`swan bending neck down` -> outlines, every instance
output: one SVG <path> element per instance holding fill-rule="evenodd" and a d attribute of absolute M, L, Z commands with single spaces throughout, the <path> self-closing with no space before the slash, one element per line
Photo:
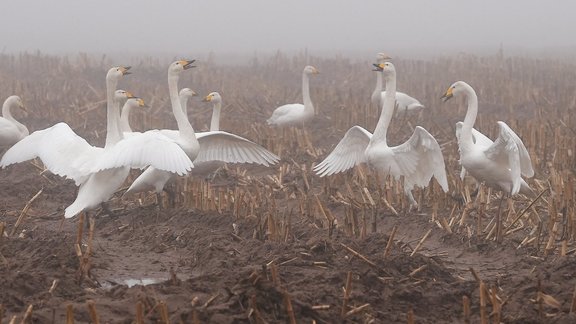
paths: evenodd
<path fill-rule="evenodd" d="M 462 96 L 466 98 L 468 106 L 466 115 L 462 124 L 456 126 L 460 155 L 460 162 L 463 168 L 463 174 L 466 170 L 477 180 L 484 183 L 488 186 L 503 191 L 508 194 L 514 195 L 520 192 L 526 194 L 534 194 L 522 176 L 532 177 L 534 173 L 529 155 L 522 141 L 514 131 L 503 121 L 498 121 L 499 131 L 499 136 L 494 142 L 473 128 L 478 112 L 478 98 L 473 88 L 461 80 L 451 85 L 442 97 L 446 101 L 453 97 Z"/>
<path fill-rule="evenodd" d="M 20 97 L 14 95 L 8 97 L 5 101 L 2 108 L 2 117 L 0 117 L 0 147 L 8 146 L 12 145 L 16 143 L 25 137 L 29 135 L 27 127 L 19 122 L 12 116 L 11 111 L 12 108 L 19 108 L 25 111 L 27 111 Z"/>
<path fill-rule="evenodd" d="M 448 186 L 444 162 L 440 147 L 434 137 L 427 132 L 423 127 L 417 126 L 409 140 L 399 146 L 389 147 L 387 143 L 387 132 L 394 110 L 396 83 L 396 70 L 391 62 L 376 64 L 383 72 L 386 83 L 386 94 L 381 114 L 373 135 L 361 126 L 351 127 L 334 149 L 324 160 L 314 167 L 314 171 L 321 177 L 345 171 L 361 163 L 367 163 L 380 172 L 391 175 L 397 180 L 404 176 L 404 191 L 410 202 L 411 206 L 418 206 L 411 191 L 415 186 L 423 188 L 428 185 L 433 175 L 446 193 Z"/>
<path fill-rule="evenodd" d="M 306 66 L 303 71 L 302 76 L 302 84 L 303 104 L 286 104 L 275 109 L 271 117 L 267 120 L 267 124 L 270 125 L 282 126 L 297 125 L 308 121 L 314 117 L 314 107 L 310 97 L 309 82 L 309 75 L 319 74 L 319 72 L 314 66 Z"/>

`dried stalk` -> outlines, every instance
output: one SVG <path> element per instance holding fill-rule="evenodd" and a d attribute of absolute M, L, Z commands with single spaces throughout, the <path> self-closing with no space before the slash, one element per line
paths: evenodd
<path fill-rule="evenodd" d="M 386 258 L 388 257 L 392 247 L 393 241 L 395 235 L 397 230 L 397 226 L 394 226 L 389 237 L 389 239 L 385 248 L 384 254 L 384 258 Z"/>
<path fill-rule="evenodd" d="M 419 249 L 430 234 L 432 230 L 433 229 L 429 229 L 424 235 L 419 242 L 415 248 L 410 255 L 411 256 L 413 256 Z"/>
<path fill-rule="evenodd" d="M 40 195 L 43 191 L 43 187 L 29 200 L 21 212 L 12 230 L 10 235 L 14 235 L 21 224 L 24 220 L 24 219 L 27 214 L 29 209 L 30 209 L 31 205 Z"/>
<path fill-rule="evenodd" d="M 341 311 L 341 316 L 343 319 L 346 315 L 347 311 L 346 312 L 347 306 L 347 305 L 351 289 L 352 279 L 352 272 L 348 271 L 346 280 L 345 284 L 343 301 Z"/>
<path fill-rule="evenodd" d="M 96 309 L 94 301 L 90 300 L 88 302 L 87 300 L 87 305 L 92 323 L 96 324 L 100 324 L 99 320 L 99 316 Z"/>
<path fill-rule="evenodd" d="M 350 252 L 371 266 L 377 269 L 378 269 L 378 266 L 374 263 L 368 259 L 364 256 L 347 246 L 342 243 L 339 244 L 342 246 Z"/>

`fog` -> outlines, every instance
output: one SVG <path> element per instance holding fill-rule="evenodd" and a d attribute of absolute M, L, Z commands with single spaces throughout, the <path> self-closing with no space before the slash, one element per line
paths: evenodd
<path fill-rule="evenodd" d="M 50 54 L 72 54 L 80 52 L 109 54 L 116 53 L 150 55 L 183 55 L 212 52 L 245 55 L 278 51 L 289 52 L 305 50 L 318 55 L 328 54 L 361 55 L 383 51 L 393 55 L 419 56 L 463 52 L 494 52 L 502 45 L 505 50 L 522 53 L 561 52 L 573 55 L 576 50 L 576 18 L 576 1 L 494 0 L 471 1 L 461 0 L 412 0 L 408 1 L 358 0 L 343 1 L 333 0 L 294 0 L 288 1 L 254 0 L 198 1 L 175 0 L 171 1 L 149 0 L 65 0 L 49 1 L 27 0 L 1 0 L 0 9 L 3 14 L 0 23 L 0 50 L 5 53 L 37 50 Z"/>

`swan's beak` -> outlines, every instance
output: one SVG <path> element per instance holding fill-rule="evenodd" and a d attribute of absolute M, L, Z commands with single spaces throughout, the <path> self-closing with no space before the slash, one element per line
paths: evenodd
<path fill-rule="evenodd" d="M 450 87 L 441 98 L 443 101 L 444 103 L 453 97 L 453 89 L 454 88 Z"/>
<path fill-rule="evenodd" d="M 28 112 L 28 111 L 24 104 L 20 102 L 19 104 L 19 108 L 26 112 Z"/>
<path fill-rule="evenodd" d="M 130 98 L 138 98 L 134 96 L 131 92 L 127 91 L 124 93 L 126 93 L 126 97 L 129 99 Z"/>
<path fill-rule="evenodd" d="M 120 70 L 124 76 L 125 75 L 131 74 L 131 72 L 127 71 L 131 69 L 131 66 L 126 66 L 128 67 L 120 67 Z"/>
<path fill-rule="evenodd" d="M 320 71 L 319 70 L 315 68 L 313 73 L 316 74 L 320 74 Z"/>
<path fill-rule="evenodd" d="M 181 63 L 183 67 L 184 71 L 185 70 L 196 67 L 197 66 L 191 65 L 196 61 L 194 60 L 183 60 Z"/>
<path fill-rule="evenodd" d="M 204 102 L 210 102 L 212 100 L 213 96 L 212 95 L 208 95 L 201 100 Z"/>
<path fill-rule="evenodd" d="M 383 63 L 373 63 L 372 65 L 376 68 L 374 69 L 372 70 L 374 71 L 383 71 L 384 65 Z"/>
<path fill-rule="evenodd" d="M 138 103 L 138 106 L 142 108 L 146 108 L 150 106 L 147 106 L 142 98 L 137 97 L 136 99 Z"/>

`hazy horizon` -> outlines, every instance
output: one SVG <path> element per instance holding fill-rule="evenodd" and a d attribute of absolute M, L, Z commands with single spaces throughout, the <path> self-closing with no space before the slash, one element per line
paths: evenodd
<path fill-rule="evenodd" d="M 315 55 L 343 55 L 364 56 L 383 51 L 392 56 L 419 57 L 464 52 L 495 53 L 502 45 L 506 53 L 539 55 L 543 53 L 576 56 L 576 40 L 572 34 L 576 27 L 576 20 L 571 18 L 576 10 L 576 2 L 521 0 L 497 1 L 416 0 L 410 1 L 329 1 L 325 0 L 280 2 L 259 0 L 233 1 L 193 1 L 177 0 L 166 2 L 150 0 L 131 0 L 121 1 L 103 0 L 95 2 L 66 0 L 53 1 L 5 0 L 0 6 L 5 15 L 0 22 L 1 53 L 40 52 L 50 54 L 100 53 L 109 55 L 184 56 L 212 53 L 217 57 L 232 54 L 242 56 L 266 55 L 279 51 L 287 53 L 306 51 Z"/>

